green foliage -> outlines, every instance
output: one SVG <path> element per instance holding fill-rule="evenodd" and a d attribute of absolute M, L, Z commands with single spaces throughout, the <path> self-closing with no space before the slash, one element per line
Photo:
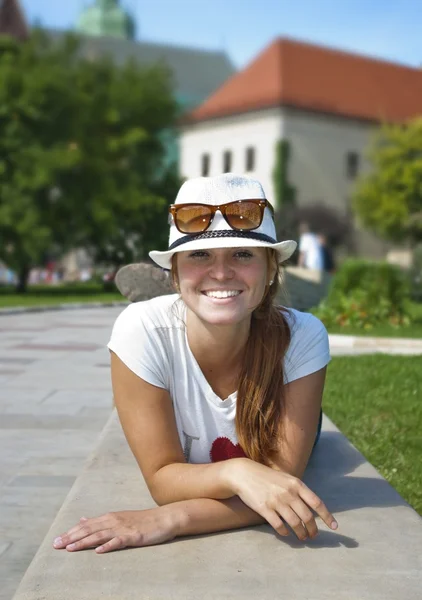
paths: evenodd
<path fill-rule="evenodd" d="M 406 307 L 406 301 L 409 295 L 409 284 L 408 277 L 399 268 L 387 263 L 378 263 L 362 260 L 351 259 L 344 263 L 334 276 L 328 295 L 313 312 L 320 318 L 327 327 L 339 326 L 344 327 L 359 327 L 368 330 L 377 325 L 387 323 L 394 327 L 400 327 L 409 325 L 411 320 Z"/>
<path fill-rule="evenodd" d="M 43 262 L 46 256 L 58 255 L 73 247 L 83 246 L 90 251 L 95 260 L 103 260 L 117 265 L 142 259 L 152 247 L 164 247 L 166 235 L 166 207 L 175 195 L 180 184 L 175 168 L 166 165 L 163 132 L 171 130 L 177 115 L 177 105 L 173 97 L 169 73 L 162 67 L 142 68 L 130 61 L 122 67 L 117 67 L 107 58 L 91 61 L 79 57 L 77 39 L 69 35 L 60 45 L 40 32 L 35 32 L 29 41 L 21 43 L 0 36 L 0 258 L 20 275 L 22 288 L 31 267 Z"/>
<path fill-rule="evenodd" d="M 394 241 L 409 240 L 412 244 L 422 239 L 422 117 L 404 126 L 398 125 L 384 125 L 374 138 L 368 154 L 372 167 L 372 171 L 358 182 L 354 195 L 353 203 L 354 209 L 364 226 L 386 239 Z"/>
<path fill-rule="evenodd" d="M 277 142 L 276 147 L 276 152 L 275 165 L 273 171 L 273 178 L 276 200 L 278 209 L 288 206 L 292 206 L 295 204 L 296 194 L 296 189 L 288 183 L 288 172 L 290 157 L 290 141 L 283 139 Z"/>

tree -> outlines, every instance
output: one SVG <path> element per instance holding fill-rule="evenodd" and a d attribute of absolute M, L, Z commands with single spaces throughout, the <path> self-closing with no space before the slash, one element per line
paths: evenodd
<path fill-rule="evenodd" d="M 422 240 L 422 117 L 403 125 L 384 125 L 377 133 L 373 140 L 368 153 L 368 157 L 372 165 L 372 170 L 358 181 L 355 191 L 353 201 L 354 210 L 364 226 L 386 239 L 397 242 L 406 240 L 413 244 Z"/>
<path fill-rule="evenodd" d="M 78 162 L 78 155 L 69 148 L 75 109 L 73 96 L 69 88 L 71 84 L 68 58 L 74 49 L 69 40 L 61 49 L 49 51 L 45 37 L 37 35 L 29 41 L 21 43 L 6 37 L 0 39 L 0 257 L 19 274 L 19 289 L 23 290 L 31 265 L 39 263 L 46 251 L 67 237 L 64 224 L 70 207 L 57 202 L 55 183 L 60 174 L 72 168 Z"/>
<path fill-rule="evenodd" d="M 78 245 L 87 248 L 96 260 L 103 259 L 117 264 L 142 259 L 152 247 L 164 246 L 167 203 L 175 196 L 179 183 L 174 167 L 166 165 L 163 133 L 171 129 L 177 115 L 177 105 L 173 97 L 169 73 L 164 67 L 156 66 L 145 69 L 130 61 L 122 67 L 116 67 L 110 59 L 87 61 L 79 56 L 77 39 L 70 35 L 59 45 L 40 32 L 36 32 L 29 41 L 20 44 L 8 38 L 0 38 L 0 247 L 0 258 L 19 273 L 19 290 L 24 290 L 30 268 L 40 263 L 45 255 L 54 252 L 58 254 Z"/>
<path fill-rule="evenodd" d="M 290 142 L 285 139 L 277 141 L 276 148 L 276 152 L 275 165 L 273 171 L 273 178 L 275 194 L 278 209 L 282 209 L 287 207 L 291 207 L 295 204 L 296 194 L 296 189 L 288 183 L 288 170 L 290 158 Z"/>

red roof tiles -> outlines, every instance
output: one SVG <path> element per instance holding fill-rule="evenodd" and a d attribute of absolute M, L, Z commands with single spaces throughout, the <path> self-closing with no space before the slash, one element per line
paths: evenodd
<path fill-rule="evenodd" d="M 292 106 L 307 110 L 366 120 L 399 122 L 422 115 L 422 70 L 414 68 L 287 39 L 277 39 L 243 70 L 232 77 L 201 105 L 187 116 L 187 122 L 196 122 L 276 106 Z"/>

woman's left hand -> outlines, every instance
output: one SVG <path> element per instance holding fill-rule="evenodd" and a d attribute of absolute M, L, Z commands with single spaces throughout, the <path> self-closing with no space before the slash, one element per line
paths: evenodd
<path fill-rule="evenodd" d="M 95 518 L 81 518 L 78 524 L 54 540 L 54 549 L 65 549 L 70 552 L 94 548 L 97 553 L 103 553 L 130 547 L 139 547 L 159 544 L 173 539 L 177 536 L 180 518 L 177 512 L 169 505 L 147 510 L 114 512 Z"/>

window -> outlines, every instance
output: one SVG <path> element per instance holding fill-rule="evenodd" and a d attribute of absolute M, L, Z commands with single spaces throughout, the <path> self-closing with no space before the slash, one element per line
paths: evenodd
<path fill-rule="evenodd" d="M 226 173 L 231 171 L 232 167 L 232 152 L 230 151 L 225 151 L 223 155 L 223 172 Z"/>
<path fill-rule="evenodd" d="M 354 179 L 357 177 L 359 169 L 359 153 L 351 151 L 346 153 L 346 175 L 348 179 Z"/>
<path fill-rule="evenodd" d="M 255 148 L 253 147 L 248 147 L 246 150 L 246 172 L 254 171 L 255 167 Z"/>
<path fill-rule="evenodd" d="M 201 176 L 205 177 L 209 176 L 210 170 L 210 155 L 208 154 L 202 154 L 201 159 Z"/>

